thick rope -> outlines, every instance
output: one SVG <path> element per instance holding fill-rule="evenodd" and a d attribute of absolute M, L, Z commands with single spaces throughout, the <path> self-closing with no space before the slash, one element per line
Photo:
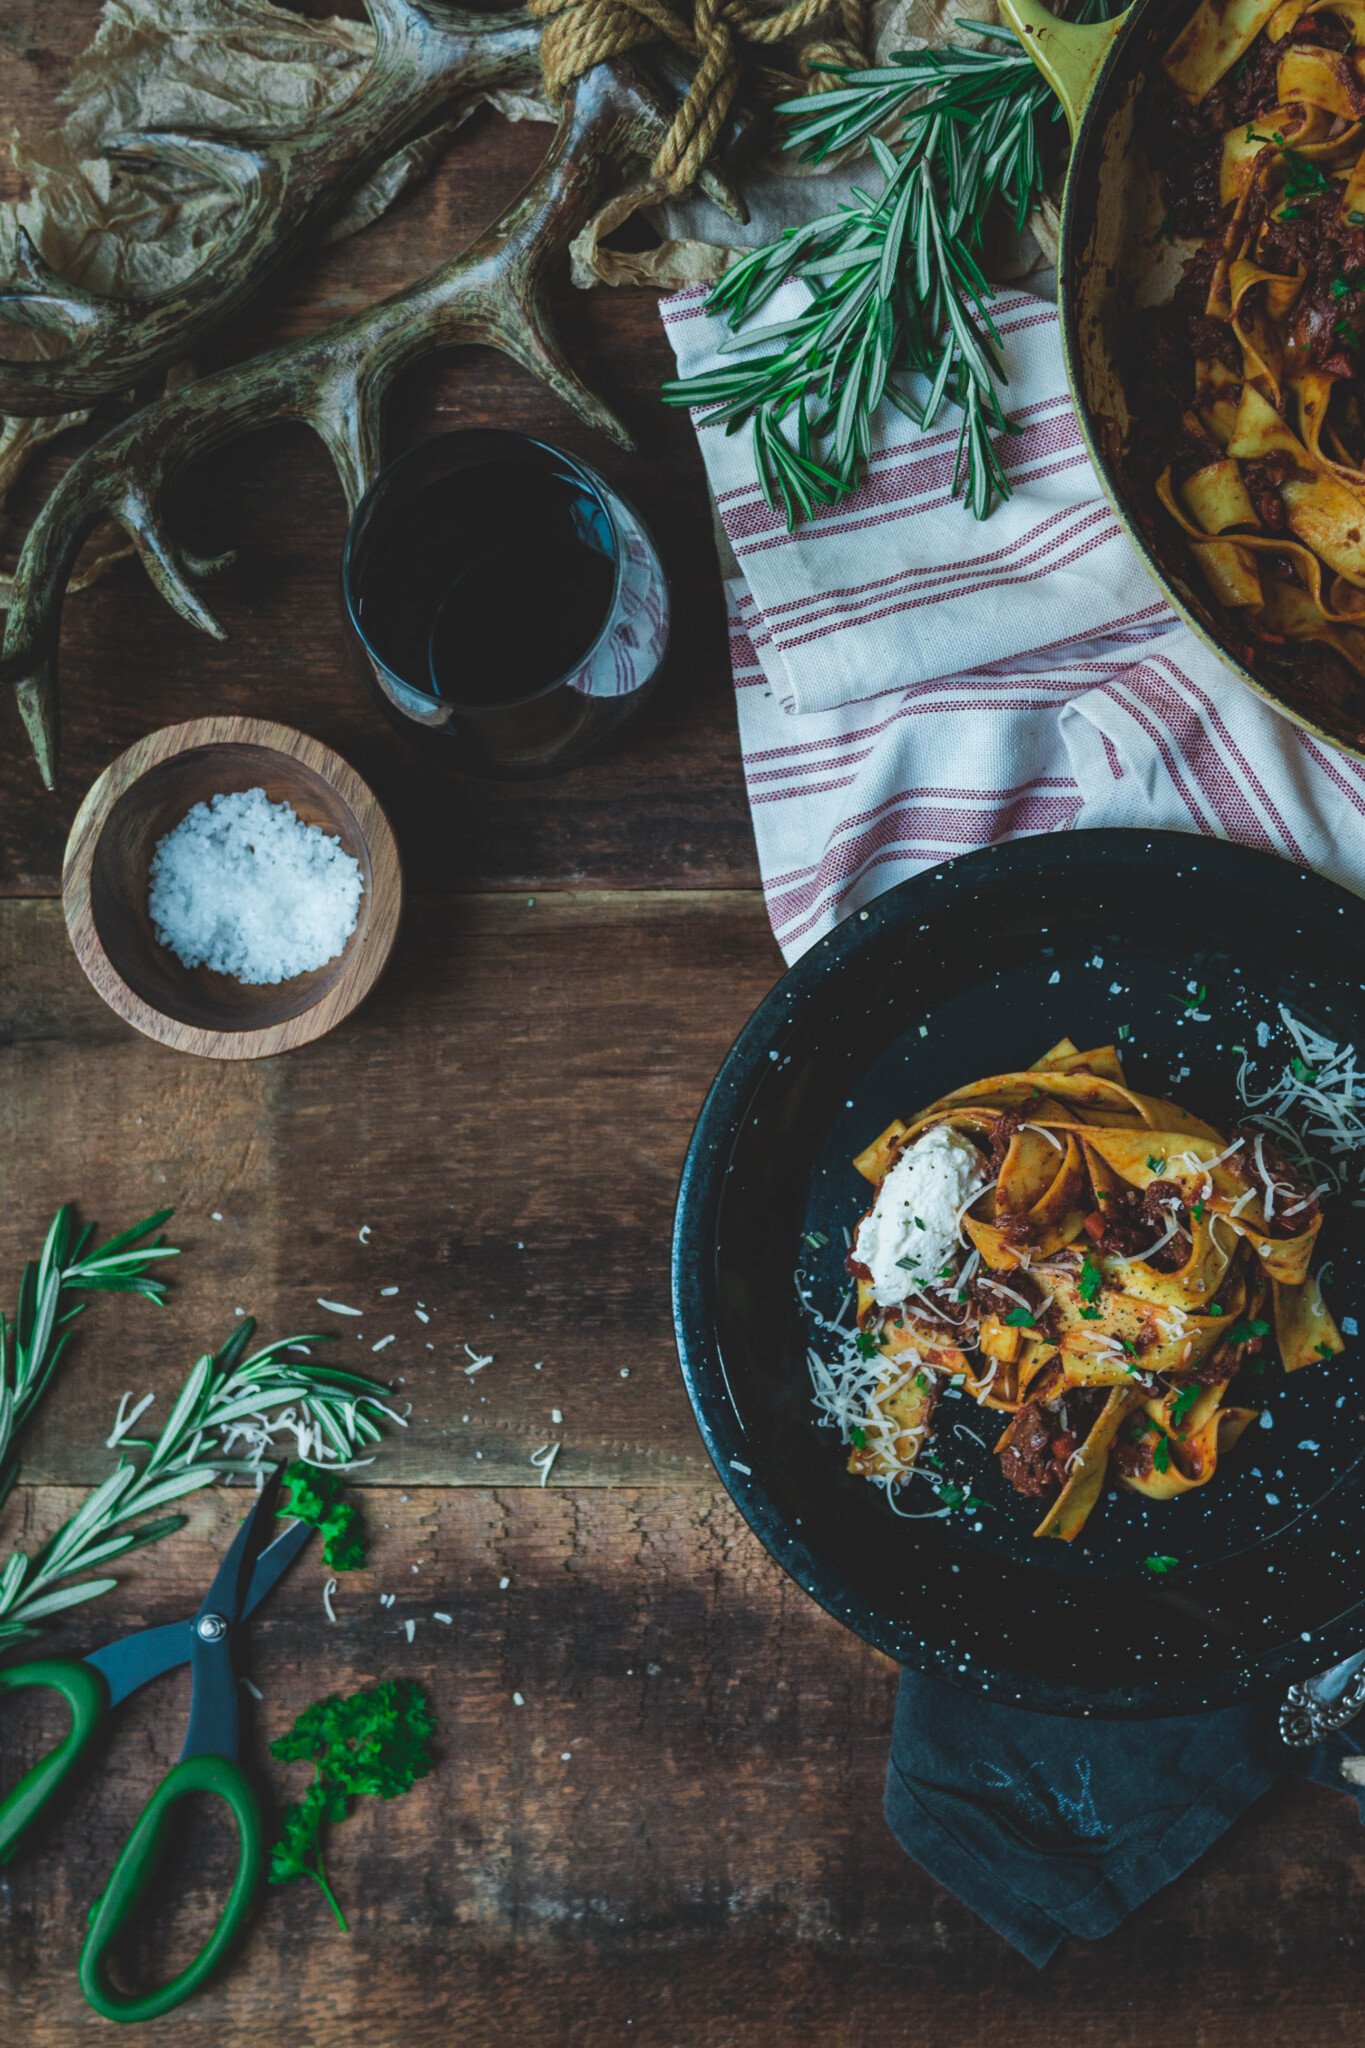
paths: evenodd
<path fill-rule="evenodd" d="M 750 67 L 749 90 L 764 101 L 824 89 L 840 82 L 828 67 L 866 63 L 866 0 L 795 0 L 774 12 L 764 12 L 746 0 L 694 0 L 690 21 L 665 0 L 529 0 L 530 11 L 544 22 L 540 55 L 546 90 L 552 102 L 560 100 L 570 83 L 602 61 L 665 42 L 695 63 L 691 85 L 657 154 L 652 172 L 660 185 L 674 194 L 690 189 L 714 152 L 744 80 L 746 50 L 792 45 L 797 73 L 767 65 Z"/>

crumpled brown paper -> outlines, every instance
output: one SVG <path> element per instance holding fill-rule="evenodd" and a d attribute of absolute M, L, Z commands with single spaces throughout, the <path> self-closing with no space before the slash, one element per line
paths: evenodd
<path fill-rule="evenodd" d="M 54 129 L 9 138 L 14 161 L 29 188 L 23 200 L 0 205 L 0 277 L 15 272 L 15 226 L 22 224 L 59 275 L 111 296 L 140 298 L 163 293 L 190 275 L 237 220 L 241 197 L 231 180 L 214 176 L 212 164 L 150 159 L 126 168 L 107 154 L 119 135 L 182 129 L 220 136 L 296 133 L 344 102 L 357 88 L 373 57 L 376 37 L 368 22 L 308 18 L 261 0 L 104 0 L 99 27 L 60 96 L 65 118 Z M 571 246 L 571 274 L 576 285 L 636 286 L 665 291 L 718 278 L 744 248 L 757 246 L 811 213 L 813 169 L 777 152 L 750 168 L 743 183 L 752 219 L 741 229 L 704 196 L 664 202 L 645 170 L 627 191 L 609 201 Z M 478 102 L 473 100 L 383 164 L 331 225 L 327 239 L 338 240 L 377 220 L 427 170 Z M 874 10 L 874 56 L 935 42 L 970 41 L 959 19 L 999 20 L 994 0 L 879 0 Z M 44 421 L 0 421 L 0 511 L 28 459 L 55 436 L 91 416 L 76 412 Z M 992 258 L 995 275 L 1021 277 L 1047 260 L 1056 215 L 1046 213 L 1038 232 Z M 613 249 L 606 238 L 644 208 L 661 239 L 644 252 Z M 552 120 L 547 103 L 532 93 L 487 95 L 506 118 Z M 826 165 L 819 170 L 819 207 L 826 211 L 847 194 L 857 173 Z M 98 535 L 72 588 L 80 588 L 129 551 L 124 544 L 100 547 Z M 9 580 L 0 575 L 0 605 Z"/>
<path fill-rule="evenodd" d="M 66 112 L 59 126 L 9 137 L 11 155 L 28 188 L 24 199 L 0 205 L 0 276 L 15 275 L 15 228 L 21 224 L 59 275 L 110 296 L 140 298 L 162 294 L 192 273 L 236 222 L 242 201 L 233 182 L 203 167 L 152 158 L 128 168 L 108 157 L 108 146 L 121 136 L 164 130 L 259 137 L 297 133 L 354 93 L 374 56 L 375 34 L 368 22 L 308 18 L 259 0 L 105 0 L 96 36 L 74 65 L 58 101 Z M 327 240 L 339 240 L 374 221 L 433 163 L 450 136 L 479 103 L 473 99 L 383 164 L 331 225 Z M 38 421 L 0 421 L 0 509 L 31 455 L 58 433 L 91 417 L 87 412 Z M 548 108 L 529 94 L 488 95 L 508 118 L 550 118 Z M 128 551 L 118 547 L 88 561 L 73 589 Z"/>

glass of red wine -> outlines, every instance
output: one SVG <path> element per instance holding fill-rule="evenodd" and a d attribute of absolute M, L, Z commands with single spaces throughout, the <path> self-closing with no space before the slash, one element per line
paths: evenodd
<path fill-rule="evenodd" d="M 571 455 L 518 433 L 478 428 L 436 436 L 386 466 L 355 510 L 344 549 L 342 577 L 347 613 L 367 655 L 382 710 L 399 728 L 455 771 L 533 777 L 570 767 L 598 752 L 638 714 L 658 679 L 670 638 L 670 595 L 656 547 L 641 518 L 613 487 Z"/>

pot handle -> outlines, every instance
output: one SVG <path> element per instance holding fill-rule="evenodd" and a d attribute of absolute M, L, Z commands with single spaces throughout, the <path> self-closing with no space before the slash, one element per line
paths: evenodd
<path fill-rule="evenodd" d="M 1100 69 L 1125 16 L 1124 12 L 1100 24 L 1079 24 L 1057 17 L 1039 0 L 1000 0 L 1001 15 L 1015 32 L 1061 103 L 1073 140 Z"/>

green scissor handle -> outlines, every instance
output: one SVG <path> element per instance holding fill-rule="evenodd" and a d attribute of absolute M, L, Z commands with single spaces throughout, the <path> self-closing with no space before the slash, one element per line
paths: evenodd
<path fill-rule="evenodd" d="M 32 1688 L 49 1689 L 64 1698 L 71 1711 L 71 1726 L 64 1739 L 25 1774 L 0 1803 L 0 1866 L 11 1858 L 34 1823 L 83 1756 L 106 1718 L 109 1691 L 101 1674 L 86 1662 L 52 1659 L 0 1669 L 0 1696 Z"/>
<path fill-rule="evenodd" d="M 149 1800 L 118 1857 L 103 1892 L 93 1906 L 78 1969 L 80 1985 L 90 2005 L 105 2018 L 122 2022 L 140 2022 L 167 2013 L 187 1998 L 212 1974 L 249 1913 L 262 1877 L 264 1830 L 257 1794 L 239 1765 L 219 1754 L 190 1757 L 175 1765 Z M 215 1929 L 195 1959 L 167 1984 L 141 1995 L 123 1995 L 110 1983 L 105 1966 L 107 1952 L 127 1921 L 134 1916 L 156 1874 L 168 1840 L 171 1809 L 182 1798 L 202 1792 L 223 1798 L 232 1812 L 239 1835 L 239 1863 L 229 1896 Z"/>

